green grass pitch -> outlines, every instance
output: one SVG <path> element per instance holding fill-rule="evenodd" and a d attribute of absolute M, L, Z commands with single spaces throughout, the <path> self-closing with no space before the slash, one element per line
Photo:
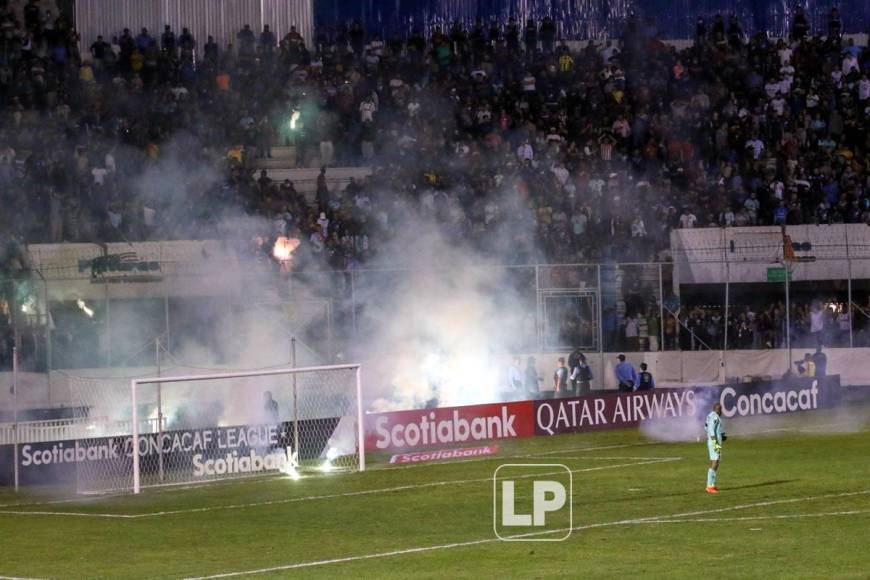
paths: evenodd
<path fill-rule="evenodd" d="M 720 495 L 704 494 L 707 458 L 704 443 L 656 443 L 631 430 L 539 438 L 502 443 L 496 458 L 401 468 L 376 466 L 364 473 L 326 475 L 293 481 L 285 477 L 269 477 L 172 490 L 147 490 L 139 496 L 63 498 L 44 489 L 18 494 L 0 489 L 0 576 L 51 578 L 184 578 L 216 575 L 309 578 L 647 578 L 867 578 L 870 572 L 867 546 L 870 514 L 870 423 L 852 421 L 849 432 L 832 432 L 833 414 L 725 422 L 729 432 L 719 477 Z M 563 542 L 502 542 L 493 534 L 493 470 L 502 463 L 561 463 L 573 470 L 573 534 Z"/>

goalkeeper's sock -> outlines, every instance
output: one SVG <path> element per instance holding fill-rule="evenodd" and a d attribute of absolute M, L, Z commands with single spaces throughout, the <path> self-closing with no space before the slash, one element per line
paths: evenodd
<path fill-rule="evenodd" d="M 708 468 L 707 481 L 707 487 L 713 487 L 715 484 L 715 472 L 712 468 Z"/>

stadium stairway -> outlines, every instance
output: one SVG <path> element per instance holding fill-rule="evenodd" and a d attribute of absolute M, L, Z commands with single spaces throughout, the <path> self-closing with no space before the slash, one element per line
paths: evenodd
<path fill-rule="evenodd" d="M 288 168 L 264 168 L 269 178 L 278 184 L 287 179 L 292 181 L 297 191 L 304 194 L 310 201 L 314 200 L 317 184 L 317 180 L 320 170 L 319 168 Z M 327 169 L 326 173 L 328 188 L 331 193 L 344 190 L 350 182 L 351 177 L 360 180 L 372 174 L 371 167 L 332 167 Z M 256 169 L 255 178 L 259 176 L 260 169 Z"/>

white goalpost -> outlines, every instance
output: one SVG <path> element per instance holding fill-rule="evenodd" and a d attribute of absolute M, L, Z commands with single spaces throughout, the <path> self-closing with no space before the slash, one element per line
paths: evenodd
<path fill-rule="evenodd" d="M 333 365 L 155 376 L 119 380 L 77 380 L 71 384 L 87 417 L 88 438 L 76 441 L 78 492 L 87 493 L 132 491 L 136 495 L 145 487 L 180 485 L 248 476 L 284 473 L 293 478 L 316 472 L 365 470 L 365 460 L 360 364 Z"/>

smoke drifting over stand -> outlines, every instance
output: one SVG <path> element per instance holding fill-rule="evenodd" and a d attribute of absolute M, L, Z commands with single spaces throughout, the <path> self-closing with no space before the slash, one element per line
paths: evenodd
<path fill-rule="evenodd" d="M 523 288 L 533 289 L 534 279 L 524 280 L 530 273 L 499 267 L 515 249 L 514 232 L 498 228 L 490 237 L 497 251 L 485 254 L 446 232 L 443 224 L 416 211 L 410 211 L 398 221 L 401 225 L 389 243 L 379 251 L 378 264 L 395 268 L 362 273 L 356 292 L 356 301 L 364 306 L 358 314 L 358 331 L 348 353 L 351 359 L 364 361 L 367 399 L 374 400 L 372 408 L 380 410 L 417 407 L 434 404 L 455 405 L 497 401 L 502 398 L 505 381 L 500 371 L 505 353 L 519 352 L 524 340 L 535 335 L 535 292 L 523 292 Z"/>

